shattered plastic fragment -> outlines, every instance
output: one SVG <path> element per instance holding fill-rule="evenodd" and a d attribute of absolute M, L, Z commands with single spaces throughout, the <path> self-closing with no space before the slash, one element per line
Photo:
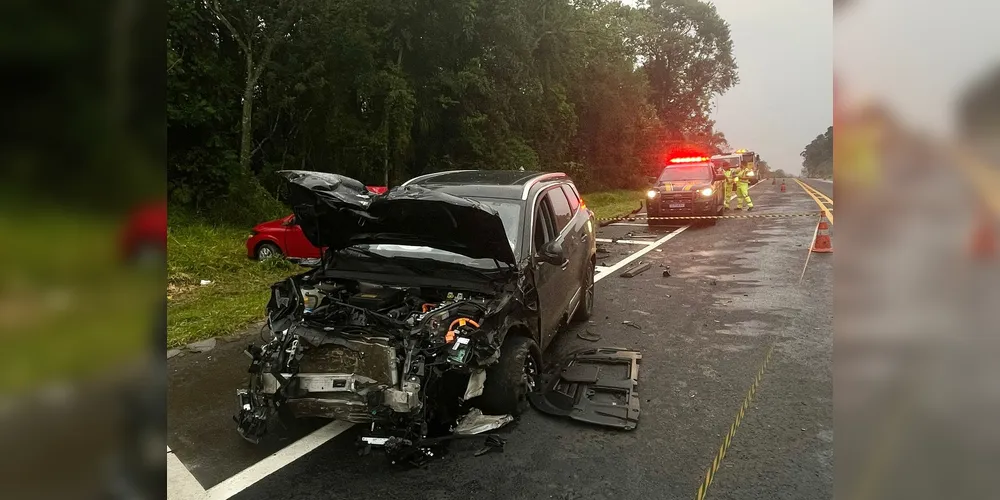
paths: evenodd
<path fill-rule="evenodd" d="M 512 415 L 484 415 L 481 410 L 477 408 L 473 408 L 465 417 L 460 420 L 453 434 L 462 435 L 474 435 L 500 428 L 513 420 Z"/>
<path fill-rule="evenodd" d="M 475 397 L 482 395 L 486 378 L 486 373 L 484 369 L 480 369 L 473 372 L 470 376 L 466 391 L 463 400 L 469 400 Z"/>

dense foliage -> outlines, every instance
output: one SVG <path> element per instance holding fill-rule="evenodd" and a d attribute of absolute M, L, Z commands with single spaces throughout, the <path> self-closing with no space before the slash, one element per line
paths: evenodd
<path fill-rule="evenodd" d="M 295 168 L 343 173 L 370 184 L 393 185 L 420 173 L 463 168 L 559 170 L 568 172 L 587 189 L 637 187 L 673 145 L 687 141 L 716 152 L 729 147 L 709 116 L 712 97 L 739 83 L 729 28 L 711 4 L 695 0 L 647 0 L 636 8 L 601 0 L 168 0 L 167 76 L 168 91 L 169 195 L 172 203 L 237 221 L 256 218 L 272 209 L 277 170 Z"/>
<path fill-rule="evenodd" d="M 802 166 L 802 172 L 803 176 L 816 178 L 832 178 L 833 174 L 833 128 L 831 125 L 825 133 L 819 135 L 804 148 L 800 155 L 803 159 Z"/>

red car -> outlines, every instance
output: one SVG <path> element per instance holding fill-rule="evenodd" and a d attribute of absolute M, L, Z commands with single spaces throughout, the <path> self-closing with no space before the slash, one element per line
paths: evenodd
<path fill-rule="evenodd" d="M 262 223 L 254 227 L 250 236 L 246 243 L 247 254 L 250 259 L 262 260 L 277 256 L 298 260 L 307 259 L 318 259 L 321 255 L 320 249 L 312 245 L 304 235 L 301 229 L 296 222 L 293 214 L 283 218 Z M 366 186 L 369 191 L 375 194 L 384 194 L 388 189 L 383 186 Z"/>
<path fill-rule="evenodd" d="M 159 200 L 138 206 L 130 213 L 119 235 L 119 250 L 124 260 L 131 262 L 136 262 L 148 260 L 161 263 L 166 254 L 167 234 L 167 204 L 165 200 Z"/>

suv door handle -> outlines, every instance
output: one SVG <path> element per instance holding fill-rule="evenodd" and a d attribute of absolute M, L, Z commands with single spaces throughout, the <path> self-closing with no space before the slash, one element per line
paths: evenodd
<path fill-rule="evenodd" d="M 570 262 L 568 258 L 564 263 L 560 266 L 562 270 L 566 270 L 568 267 Z"/>
<path fill-rule="evenodd" d="M 587 242 L 588 240 L 588 235 L 587 233 L 583 233 L 580 238 L 581 241 L 583 242 Z"/>

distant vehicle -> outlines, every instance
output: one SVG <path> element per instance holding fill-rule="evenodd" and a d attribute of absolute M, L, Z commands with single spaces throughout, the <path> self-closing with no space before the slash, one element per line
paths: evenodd
<path fill-rule="evenodd" d="M 283 257 L 293 260 L 319 259 L 321 255 L 320 249 L 311 244 L 305 236 L 294 215 L 289 215 L 282 218 L 262 223 L 254 227 L 246 243 L 247 254 L 250 259 L 261 260 L 276 257 Z M 384 194 L 388 188 L 384 186 L 366 186 L 367 190 L 374 194 Z"/>
<path fill-rule="evenodd" d="M 166 254 L 167 232 L 167 204 L 165 200 L 160 200 L 141 205 L 131 212 L 120 234 L 120 245 L 119 250 L 124 260 L 130 262 L 154 261 L 160 263 L 164 262 Z"/>
<path fill-rule="evenodd" d="M 647 225 L 663 224 L 667 220 L 656 220 L 655 217 L 721 216 L 725 205 L 724 194 L 725 177 L 710 157 L 684 157 L 670 159 L 647 193 Z M 714 224 L 717 219 L 709 219 L 709 224 Z"/>

